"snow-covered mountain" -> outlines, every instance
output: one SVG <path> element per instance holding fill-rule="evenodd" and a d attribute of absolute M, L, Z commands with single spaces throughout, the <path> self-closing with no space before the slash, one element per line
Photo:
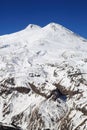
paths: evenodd
<path fill-rule="evenodd" d="M 19 32 L 8 35 L 0 36 L 0 121 L 1 123 L 0 128 L 4 125 L 9 125 L 14 126 L 18 130 L 19 127 L 24 130 L 87 130 L 87 40 L 77 35 L 71 31 L 60 25 L 55 23 L 51 23 L 46 26 L 42 28 L 36 25 L 31 24 L 23 30 Z"/>

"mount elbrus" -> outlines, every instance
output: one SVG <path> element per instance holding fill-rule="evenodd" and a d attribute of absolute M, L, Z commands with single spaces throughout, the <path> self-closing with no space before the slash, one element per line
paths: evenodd
<path fill-rule="evenodd" d="M 77 35 L 71 31 L 60 25 L 55 23 L 51 23 L 46 26 L 42 28 L 36 25 L 30 25 L 22 31 L 8 35 L 0 36 L 0 123 L 0 127 L 2 130 L 6 129 L 19 130 L 19 129 L 24 130 L 87 130 L 87 40 Z"/>

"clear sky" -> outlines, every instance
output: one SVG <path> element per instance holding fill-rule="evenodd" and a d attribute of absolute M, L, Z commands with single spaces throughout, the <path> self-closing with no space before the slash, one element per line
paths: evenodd
<path fill-rule="evenodd" d="M 55 22 L 60 24 L 64 26 L 78 34 L 86 38 L 87 38 L 87 0 L 0 0 L 0 35 L 11 33 L 24 29 L 28 24 L 36 24 L 41 26 L 45 26 L 47 24 L 51 22 Z"/>

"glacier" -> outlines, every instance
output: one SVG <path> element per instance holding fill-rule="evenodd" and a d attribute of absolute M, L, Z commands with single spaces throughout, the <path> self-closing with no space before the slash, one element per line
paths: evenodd
<path fill-rule="evenodd" d="M 87 40 L 71 31 L 63 26 L 56 23 L 51 23 L 43 27 L 37 25 L 29 24 L 25 29 L 15 33 L 0 36 L 0 120 L 1 124 L 9 126 L 16 126 L 24 130 L 87 130 Z"/>

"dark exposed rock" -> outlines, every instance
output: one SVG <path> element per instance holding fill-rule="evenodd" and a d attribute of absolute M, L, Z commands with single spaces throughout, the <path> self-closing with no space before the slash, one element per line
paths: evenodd
<path fill-rule="evenodd" d="M 44 93 L 40 92 L 39 88 L 38 90 L 37 88 L 33 83 L 29 83 L 29 87 L 30 86 L 32 91 L 39 95 L 44 97 L 47 98 L 47 95 Z"/>
<path fill-rule="evenodd" d="M 5 95 L 11 94 L 13 91 L 16 91 L 23 94 L 26 94 L 30 92 L 30 88 L 22 87 L 11 87 L 5 86 L 1 84 L 0 93 L 0 95 L 6 94 Z"/>
<path fill-rule="evenodd" d="M 53 100 L 56 100 L 58 98 L 64 97 L 65 95 L 61 93 L 59 89 L 57 88 L 53 90 L 52 90 L 49 96 L 48 97 L 48 98 L 52 97 Z"/>
<path fill-rule="evenodd" d="M 16 126 L 8 125 L 0 123 L 0 130 L 22 130 L 20 127 L 15 125 Z"/>
<path fill-rule="evenodd" d="M 13 90 L 18 92 L 21 93 L 25 93 L 26 94 L 30 92 L 30 88 L 22 87 L 16 87 L 11 89 L 13 89 Z"/>
<path fill-rule="evenodd" d="M 9 78 L 5 80 L 4 84 L 6 84 L 6 83 L 11 85 L 15 85 L 15 81 L 13 77 L 11 78 Z"/>

